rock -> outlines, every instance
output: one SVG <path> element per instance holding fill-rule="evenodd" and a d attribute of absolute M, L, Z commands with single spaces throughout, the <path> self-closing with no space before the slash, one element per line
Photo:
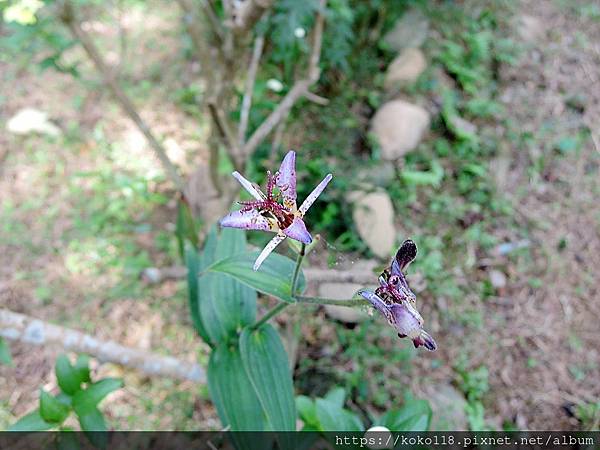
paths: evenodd
<path fill-rule="evenodd" d="M 477 126 L 474 124 L 464 119 L 458 115 L 452 115 L 447 118 L 449 127 L 453 134 L 460 138 L 467 139 L 476 137 L 477 131 Z"/>
<path fill-rule="evenodd" d="M 383 161 L 373 166 L 369 166 L 359 169 L 357 176 L 357 180 L 360 182 L 370 184 L 379 187 L 386 187 L 397 181 L 397 174 L 394 165 L 386 161 Z"/>
<path fill-rule="evenodd" d="M 435 431 L 469 431 L 468 422 L 465 410 L 467 402 L 463 395 L 456 389 L 450 385 L 445 384 L 437 385 L 432 388 L 432 393 L 428 398 L 433 412 L 430 430 Z"/>
<path fill-rule="evenodd" d="M 393 100 L 384 104 L 376 113 L 372 120 L 371 128 L 381 146 L 382 158 L 388 160 L 396 160 L 415 148 L 420 142 L 429 125 L 430 121 L 429 113 L 422 107 L 400 100 Z"/>
<path fill-rule="evenodd" d="M 396 234 L 393 220 L 394 218 L 394 212 L 392 203 L 387 193 L 379 191 L 366 194 L 362 192 L 355 192 L 350 195 L 350 200 L 354 202 L 353 219 L 362 240 L 364 241 L 374 254 L 381 258 L 388 258 L 395 242 Z"/>
<path fill-rule="evenodd" d="M 533 16 L 527 15 L 522 15 L 516 18 L 515 26 L 518 36 L 527 43 L 533 43 L 541 41 L 545 35 L 545 27 L 541 20 Z"/>
<path fill-rule="evenodd" d="M 47 113 L 37 109 L 31 108 L 25 108 L 20 110 L 12 117 L 7 122 L 6 127 L 9 132 L 19 135 L 25 135 L 35 133 L 56 137 L 62 134 L 62 131 L 58 127 L 48 120 Z"/>
<path fill-rule="evenodd" d="M 419 9 L 412 9 L 407 12 L 398 20 L 394 26 L 385 36 L 383 40 L 386 45 L 393 50 L 400 51 L 405 48 L 413 47 L 413 48 L 421 46 L 426 39 L 429 31 L 429 23 L 427 18 Z"/>
<path fill-rule="evenodd" d="M 501 289 L 505 287 L 507 282 L 506 276 L 503 272 L 496 270 L 492 270 L 489 272 L 489 276 L 490 282 L 495 289 Z"/>
<path fill-rule="evenodd" d="M 345 323 L 350 324 L 360 323 L 368 318 L 368 314 L 364 311 L 357 307 L 349 307 L 333 305 L 325 305 L 325 310 L 328 316 L 335 320 Z M 351 299 L 358 290 L 365 286 L 351 283 L 324 283 L 319 286 L 319 294 L 321 297 L 341 300 L 346 299 Z"/>
<path fill-rule="evenodd" d="M 420 49 L 416 48 L 408 48 L 403 51 L 392 61 L 387 70 L 384 84 L 387 90 L 397 84 L 407 84 L 415 82 L 425 69 L 427 65 L 425 57 Z"/>

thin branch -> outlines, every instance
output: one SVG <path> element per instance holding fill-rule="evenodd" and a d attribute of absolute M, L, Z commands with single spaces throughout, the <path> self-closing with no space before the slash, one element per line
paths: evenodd
<path fill-rule="evenodd" d="M 258 67 L 264 44 L 264 36 L 259 36 L 255 39 L 252 57 L 250 63 L 246 80 L 245 92 L 242 103 L 240 115 L 240 123 L 238 133 L 238 142 L 240 147 L 244 145 L 248 125 L 249 115 Z"/>
<path fill-rule="evenodd" d="M 243 158 L 240 153 L 239 148 L 236 143 L 235 136 L 222 112 L 219 110 L 214 102 L 210 101 L 208 107 L 211 117 L 217 128 L 217 130 L 221 138 L 229 150 L 228 152 L 232 159 L 233 164 L 236 170 L 242 170 Z"/>
<path fill-rule="evenodd" d="M 211 26 L 213 32 L 218 41 L 222 44 L 225 40 L 224 32 L 222 24 L 216 14 L 211 3 L 207 0 L 201 0 L 200 4 Z"/>
<path fill-rule="evenodd" d="M 165 149 L 154 136 L 149 127 L 140 116 L 132 102 L 119 85 L 94 44 L 87 34 L 82 29 L 76 19 L 72 3 L 68 0 L 63 1 L 63 8 L 61 12 L 61 20 L 67 25 L 74 36 L 82 45 L 88 55 L 95 65 L 101 76 L 104 83 L 110 90 L 125 112 L 144 135 L 160 161 L 167 175 L 172 181 L 180 192 L 184 191 L 185 185 L 176 168 L 169 158 Z"/>
<path fill-rule="evenodd" d="M 303 271 L 306 278 L 309 282 L 318 283 L 336 282 L 345 283 L 354 283 L 366 286 L 377 284 L 377 275 L 370 271 L 356 271 L 328 270 L 313 268 L 307 268 Z"/>
<path fill-rule="evenodd" d="M 237 3 L 237 7 L 235 11 L 233 11 L 233 27 L 237 34 L 241 34 L 250 31 L 272 5 L 275 0 L 245 0 L 247 1 Z"/>
<path fill-rule="evenodd" d="M 313 41 L 306 78 L 296 81 L 290 90 L 275 109 L 254 132 L 242 149 L 242 155 L 251 155 L 258 146 L 271 132 L 277 125 L 282 120 L 287 116 L 292 108 L 299 98 L 306 95 L 308 88 L 318 80 L 320 73 L 318 65 L 320 58 L 324 25 L 324 16 L 326 0 L 321 0 L 319 6 L 313 36 Z"/>
<path fill-rule="evenodd" d="M 315 268 L 304 268 L 303 272 L 308 282 L 317 284 L 331 282 L 350 283 L 354 283 L 366 286 L 377 284 L 377 275 L 373 272 L 369 270 L 362 271 L 352 270 L 330 270 Z M 161 268 L 151 267 L 144 270 L 141 275 L 143 280 L 151 284 L 156 284 L 169 279 L 179 279 L 187 277 L 187 269 L 183 266 L 172 266 Z"/>
<path fill-rule="evenodd" d="M 295 299 L 299 303 L 306 303 L 324 305 L 331 305 L 351 307 L 360 306 L 366 306 L 370 304 L 364 299 L 362 298 L 356 298 L 344 300 L 315 297 L 296 296 Z"/>
<path fill-rule="evenodd" d="M 90 355 L 102 361 L 114 363 L 133 368 L 138 370 L 149 376 L 162 376 L 202 383 L 206 383 L 206 376 L 204 370 L 197 364 L 189 363 L 172 357 L 159 355 L 141 350 L 123 346 L 113 341 L 102 341 L 90 335 L 71 329 L 52 324 L 21 314 L 4 309 L 0 309 L 0 336 L 7 339 L 35 345 L 58 345 L 66 350 Z"/>
<path fill-rule="evenodd" d="M 328 105 L 330 101 L 326 98 L 313 93 L 309 91 L 308 90 L 305 94 L 305 98 L 310 101 L 314 103 L 319 105 L 324 106 Z"/>
<path fill-rule="evenodd" d="M 311 54 L 309 61 L 309 78 L 313 83 L 317 81 L 320 75 L 320 71 L 318 66 L 320 58 L 322 45 L 324 26 L 325 16 L 326 0 L 320 0 L 313 36 L 313 42 Z"/>

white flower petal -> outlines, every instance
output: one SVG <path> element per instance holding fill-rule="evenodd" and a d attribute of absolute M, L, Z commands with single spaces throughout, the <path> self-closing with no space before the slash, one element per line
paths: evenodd
<path fill-rule="evenodd" d="M 254 198 L 260 201 L 264 199 L 265 195 L 253 185 L 250 181 L 245 178 L 238 172 L 234 171 L 232 174 L 244 188 L 247 192 L 251 194 Z"/>
<path fill-rule="evenodd" d="M 307 210 L 309 209 L 325 188 L 332 179 L 332 174 L 328 174 L 315 188 L 304 201 L 300 207 L 299 211 L 302 215 L 306 214 Z"/>
<path fill-rule="evenodd" d="M 255 262 L 253 268 L 254 272 L 258 270 L 264 261 L 269 255 L 286 237 L 285 235 L 281 234 L 277 234 L 265 247 L 261 253 L 260 253 Z"/>

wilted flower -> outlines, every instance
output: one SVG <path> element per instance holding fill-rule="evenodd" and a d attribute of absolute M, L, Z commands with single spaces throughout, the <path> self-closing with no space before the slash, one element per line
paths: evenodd
<path fill-rule="evenodd" d="M 423 346 L 433 352 L 437 347 L 436 342 L 423 328 L 423 319 L 416 308 L 416 296 L 410 289 L 403 271 L 416 256 L 417 248 L 414 242 L 407 239 L 398 250 L 390 268 L 385 270 L 379 277 L 380 287 L 374 292 L 367 290 L 362 290 L 358 293 L 369 301 L 373 307 L 379 311 L 397 331 L 400 338 L 408 337 L 412 340 L 415 347 Z"/>
<path fill-rule="evenodd" d="M 276 232 L 277 234 L 266 246 L 256 260 L 253 269 L 257 270 L 270 253 L 287 237 L 294 239 L 305 244 L 312 243 L 312 238 L 306 227 L 303 218 L 310 207 L 332 179 L 332 175 L 328 174 L 315 188 L 298 209 L 296 203 L 296 190 L 295 151 L 289 151 L 281 164 L 279 171 L 273 175 L 268 170 L 267 175 L 266 195 L 262 193 L 259 187 L 253 184 L 236 171 L 232 174 L 240 183 L 256 200 L 239 202 L 244 206 L 238 211 L 232 212 L 220 220 L 220 226 L 228 227 Z M 276 186 L 279 192 L 273 193 Z"/>

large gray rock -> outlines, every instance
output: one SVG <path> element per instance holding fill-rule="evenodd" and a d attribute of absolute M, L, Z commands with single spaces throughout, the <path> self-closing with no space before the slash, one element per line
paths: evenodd
<path fill-rule="evenodd" d="M 388 258 L 395 242 L 396 233 L 394 225 L 394 212 L 392 203 L 387 193 L 379 191 L 370 193 L 355 192 L 350 195 L 350 199 L 354 204 L 353 219 L 360 237 L 364 241 L 374 254 L 381 258 Z"/>
<path fill-rule="evenodd" d="M 429 29 L 429 23 L 427 18 L 419 9 L 412 9 L 407 12 L 399 19 L 391 30 L 384 36 L 384 43 L 393 50 L 400 51 L 405 48 L 414 47 L 418 47 L 423 44 L 427 37 Z"/>
<path fill-rule="evenodd" d="M 358 290 L 365 287 L 359 284 L 349 283 L 324 283 L 319 286 L 319 294 L 321 297 L 340 300 L 351 299 Z M 333 305 L 325 305 L 324 307 L 327 315 L 333 319 L 346 323 L 352 324 L 361 322 L 368 319 L 368 314 L 363 310 L 357 307 L 349 307 Z"/>
<path fill-rule="evenodd" d="M 415 82 L 425 69 L 427 64 L 424 54 L 419 48 L 408 48 L 403 51 L 392 61 L 387 70 L 384 84 L 387 89 L 391 88 L 397 85 L 409 84 Z"/>
<path fill-rule="evenodd" d="M 435 431 L 468 431 L 468 422 L 465 410 L 467 402 L 464 396 L 456 389 L 450 385 L 446 384 L 437 385 L 432 388 L 432 394 L 428 396 L 432 410 L 432 420 L 430 430 Z"/>
<path fill-rule="evenodd" d="M 38 109 L 30 108 L 25 108 L 20 110 L 12 117 L 7 122 L 6 127 L 9 132 L 19 135 L 24 135 L 36 133 L 56 137 L 62 134 L 62 131 L 48 119 L 48 114 Z"/>
<path fill-rule="evenodd" d="M 382 158 L 389 160 L 396 160 L 415 148 L 420 142 L 429 127 L 430 121 L 429 113 L 422 107 L 400 100 L 393 100 L 384 104 L 376 113 L 372 120 L 371 128 L 377 139 L 381 148 Z"/>

